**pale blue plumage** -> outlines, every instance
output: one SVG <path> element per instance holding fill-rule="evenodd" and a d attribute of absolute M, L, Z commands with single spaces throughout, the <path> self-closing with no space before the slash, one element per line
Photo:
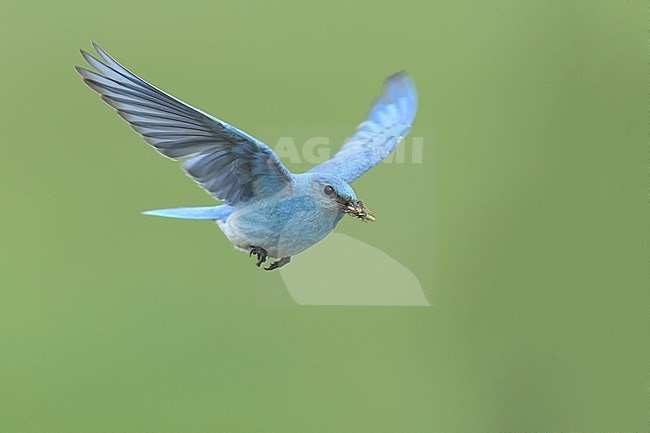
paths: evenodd
<path fill-rule="evenodd" d="M 171 218 L 202 220 L 210 220 L 225 219 L 232 213 L 233 209 L 231 206 L 225 205 L 220 206 L 198 207 L 187 207 L 164 209 L 152 210 L 141 212 L 145 215 L 160 216 Z"/>
<path fill-rule="evenodd" d="M 417 110 L 417 95 L 413 82 L 403 71 L 386 79 L 384 92 L 374 103 L 369 111 L 367 119 L 361 123 L 354 134 L 331 159 L 309 170 L 311 172 L 325 172 L 334 174 L 349 183 L 354 181 L 371 168 L 378 164 L 393 151 L 399 142 L 408 134 Z"/>
<path fill-rule="evenodd" d="M 325 237 L 346 213 L 365 220 L 375 221 L 367 208 L 357 198 L 349 184 L 390 154 L 409 130 L 417 109 L 417 97 L 413 83 L 405 73 L 399 73 L 387 78 L 383 95 L 375 101 L 366 120 L 332 158 L 303 174 L 291 174 L 268 146 L 244 132 L 165 93 L 125 69 L 97 45 L 93 44 L 101 61 L 83 51 L 81 56 L 98 72 L 76 67 L 86 84 L 101 95 L 102 99 L 114 108 L 123 119 L 161 154 L 172 159 L 186 159 L 182 166 L 186 173 L 215 198 L 224 201 L 224 206 L 164 209 L 143 212 L 148 215 L 187 219 L 213 219 L 236 248 L 258 255 L 258 267 L 268 256 L 283 258 L 265 269 L 274 269 L 289 262 L 290 257 L 305 250 Z"/>

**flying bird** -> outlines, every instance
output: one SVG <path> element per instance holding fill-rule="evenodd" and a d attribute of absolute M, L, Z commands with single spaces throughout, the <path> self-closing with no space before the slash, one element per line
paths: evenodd
<path fill-rule="evenodd" d="M 332 158 L 304 173 L 291 173 L 267 145 L 229 124 L 189 105 L 155 87 L 126 69 L 93 42 L 97 57 L 81 50 L 82 57 L 95 71 L 75 66 L 85 83 L 96 92 L 149 144 L 159 153 L 173 160 L 185 159 L 181 167 L 194 181 L 216 199 L 225 202 L 218 206 L 163 209 L 142 212 L 147 215 L 196 220 L 213 220 L 236 248 L 256 256 L 258 268 L 270 257 L 278 259 L 264 269 L 272 270 L 288 264 L 292 257 L 317 243 L 331 232 L 344 215 L 348 214 L 365 221 L 375 221 L 375 217 L 356 195 L 350 184 L 389 155 L 409 131 L 417 110 L 417 96 L 414 84 L 406 73 L 399 72 L 386 79 L 383 92 L 371 106 L 367 118 Z"/>

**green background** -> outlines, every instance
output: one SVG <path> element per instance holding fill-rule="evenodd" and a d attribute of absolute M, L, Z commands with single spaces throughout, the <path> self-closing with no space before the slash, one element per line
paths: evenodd
<path fill-rule="evenodd" d="M 451 1 L 411 3 L 171 2 L 112 1 L 108 2 L 4 2 L 0 19 L 1 141 L 0 432 L 43 432 L 638 432 L 647 430 L 647 151 L 647 2 L 635 1 Z M 432 308 L 272 306 L 257 301 L 261 274 L 244 253 L 236 253 L 211 223 L 145 218 L 138 213 L 149 208 L 211 204 L 210 198 L 180 173 L 178 165 L 156 155 L 81 82 L 71 66 L 81 63 L 77 48 L 89 49 L 92 38 L 132 70 L 169 92 L 269 142 L 294 133 L 355 129 L 385 76 L 404 68 L 415 78 L 421 103 L 412 134 L 424 137 L 423 164 L 382 165 L 354 184 L 356 191 L 382 219 L 372 226 L 345 219 L 337 229 L 391 255 L 418 276 Z M 355 271 L 353 262 L 347 269 L 329 269 L 342 277 Z M 308 165 L 286 164 L 297 171 Z"/>

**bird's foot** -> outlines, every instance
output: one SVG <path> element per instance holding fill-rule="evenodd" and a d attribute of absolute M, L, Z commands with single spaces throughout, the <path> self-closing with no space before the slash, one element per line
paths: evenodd
<path fill-rule="evenodd" d="M 257 256 L 258 261 L 256 262 L 256 266 L 260 267 L 262 263 L 266 261 L 267 257 L 267 253 L 265 249 L 258 247 L 253 246 L 250 252 L 249 257 L 253 255 L 254 254 L 258 255 Z"/>
<path fill-rule="evenodd" d="M 284 257 L 279 260 L 279 261 L 272 263 L 270 266 L 263 268 L 268 271 L 276 269 L 281 267 L 287 264 L 291 261 L 291 257 Z"/>

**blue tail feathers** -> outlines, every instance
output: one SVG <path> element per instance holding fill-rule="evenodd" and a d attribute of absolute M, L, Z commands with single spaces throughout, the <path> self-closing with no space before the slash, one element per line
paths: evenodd
<path fill-rule="evenodd" d="M 161 216 L 171 218 L 197 220 L 226 220 L 233 210 L 232 206 L 225 205 L 220 206 L 200 207 L 188 207 L 152 210 L 141 212 L 145 215 Z"/>

